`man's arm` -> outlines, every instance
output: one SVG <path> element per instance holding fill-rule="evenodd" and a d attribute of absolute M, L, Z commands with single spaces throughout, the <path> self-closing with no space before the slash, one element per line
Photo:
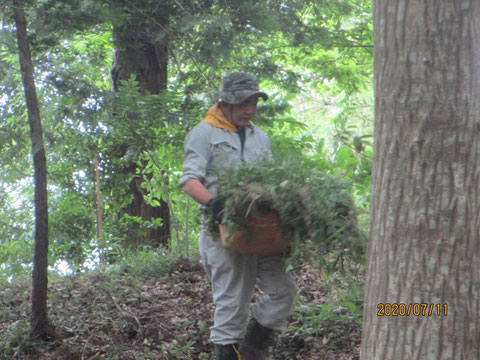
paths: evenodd
<path fill-rule="evenodd" d="M 196 201 L 201 204 L 205 206 L 208 202 L 210 200 L 214 197 L 198 179 L 192 178 L 187 181 L 183 186 L 183 190 Z"/>

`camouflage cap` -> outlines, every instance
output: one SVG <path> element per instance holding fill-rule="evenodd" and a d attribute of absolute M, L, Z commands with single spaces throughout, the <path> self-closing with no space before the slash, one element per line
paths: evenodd
<path fill-rule="evenodd" d="M 265 93 L 259 90 L 258 79 L 252 75 L 242 72 L 235 72 L 223 77 L 223 83 L 222 90 L 215 95 L 216 100 L 223 101 L 230 104 L 240 104 L 249 97 L 257 95 L 264 100 L 268 100 L 268 95 Z"/>

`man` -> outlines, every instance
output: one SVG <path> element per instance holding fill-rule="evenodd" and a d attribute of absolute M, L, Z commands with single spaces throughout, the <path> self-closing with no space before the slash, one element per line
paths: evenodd
<path fill-rule="evenodd" d="M 204 120 L 187 135 L 185 142 L 184 172 L 180 184 L 189 195 L 200 204 L 204 213 L 203 226 L 199 239 L 199 247 L 202 263 L 211 282 L 215 306 L 214 325 L 211 329 L 211 339 L 215 346 L 216 360 L 247 360 L 266 359 L 266 353 L 273 331 L 286 328 L 288 316 L 292 313 L 297 289 L 295 281 L 291 275 L 286 273 L 282 256 L 248 256 L 236 251 L 223 248 L 217 234 L 211 234 L 207 229 L 206 215 L 209 211 L 220 223 L 223 204 L 215 198 L 217 194 L 217 170 L 238 166 L 243 162 L 250 162 L 264 158 L 271 158 L 270 141 L 261 129 L 250 123 L 256 111 L 258 98 L 266 100 L 269 95 L 259 90 L 258 81 L 254 76 L 241 72 L 237 72 L 224 77 L 222 90 L 217 96 L 217 103 L 209 109 Z M 251 322 L 245 330 L 251 300 L 255 286 L 264 293 L 253 306 Z"/>

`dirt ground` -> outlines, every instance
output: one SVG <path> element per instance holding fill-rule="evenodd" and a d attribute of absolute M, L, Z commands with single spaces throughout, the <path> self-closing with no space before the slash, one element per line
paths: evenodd
<path fill-rule="evenodd" d="M 110 359 L 114 360 L 165 359 L 171 360 L 182 359 L 213 360 L 212 345 L 209 340 L 209 328 L 212 324 L 214 307 L 212 303 L 210 286 L 198 262 L 182 260 L 169 273 L 161 277 L 138 277 L 127 273 L 111 275 L 107 273 L 94 273 L 55 281 L 50 283 L 49 317 L 57 332 L 57 338 L 48 343 L 33 343 L 25 339 L 28 326 L 30 295 L 28 286 L 0 287 L 0 359 L 51 360 L 79 360 Z M 300 307 L 291 318 L 289 329 L 279 334 L 270 350 L 270 358 L 277 360 L 321 360 L 325 359 L 352 360 L 359 358 L 360 326 L 347 322 L 324 324 L 304 323 L 307 316 L 306 309 L 319 306 L 325 301 L 326 294 L 321 286 L 322 278 L 320 272 L 304 267 L 295 272 L 300 289 L 299 298 Z M 306 326 L 318 326 L 307 331 Z"/>

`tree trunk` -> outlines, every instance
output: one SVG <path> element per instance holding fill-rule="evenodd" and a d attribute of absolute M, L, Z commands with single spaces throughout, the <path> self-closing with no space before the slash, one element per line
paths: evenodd
<path fill-rule="evenodd" d="M 13 0 L 14 16 L 16 24 L 19 58 L 27 106 L 32 146 L 32 153 L 34 169 L 34 183 L 35 189 L 34 193 L 35 215 L 35 239 L 33 269 L 32 298 L 31 335 L 37 338 L 47 339 L 53 337 L 53 328 L 49 325 L 47 313 L 48 255 L 48 209 L 46 167 L 46 159 L 43 141 L 41 121 L 33 75 L 33 68 L 26 30 L 27 26 L 23 8 L 23 0 Z"/>
<path fill-rule="evenodd" d="M 477 0 L 441 1 L 375 0 L 375 154 L 373 174 L 371 212 L 371 236 L 369 245 L 361 360 L 444 359 L 480 360 L 480 166 L 479 162 L 480 98 L 480 4 Z"/>
<path fill-rule="evenodd" d="M 99 158 L 98 154 L 95 154 L 94 158 L 95 180 L 95 192 L 96 196 L 95 198 L 96 212 L 97 234 L 97 241 L 99 258 L 99 262 L 103 263 L 105 259 L 104 256 L 104 252 L 105 248 L 104 243 L 103 220 L 103 211 L 101 189 L 100 181 Z"/>
<path fill-rule="evenodd" d="M 137 24 L 114 28 L 115 43 L 123 49 L 115 51 L 115 61 L 112 70 L 112 77 L 114 89 L 119 89 L 120 81 L 129 79 L 132 74 L 136 75 L 141 94 L 147 91 L 156 95 L 167 88 L 167 73 L 168 55 L 167 41 L 164 37 L 162 44 L 155 40 L 158 35 L 146 25 Z M 160 200 L 160 206 L 152 206 L 146 203 L 141 185 L 143 178 L 136 175 L 130 184 L 130 192 L 133 196 L 133 201 L 129 206 L 122 210 L 120 215 L 124 214 L 141 217 L 143 220 L 162 219 L 163 225 L 157 229 L 149 229 L 146 236 L 138 234 L 132 240 L 136 245 L 143 244 L 166 245 L 170 237 L 170 217 L 168 204 L 164 201 Z M 137 166 L 133 166 L 124 170 L 132 174 L 136 174 Z"/>

